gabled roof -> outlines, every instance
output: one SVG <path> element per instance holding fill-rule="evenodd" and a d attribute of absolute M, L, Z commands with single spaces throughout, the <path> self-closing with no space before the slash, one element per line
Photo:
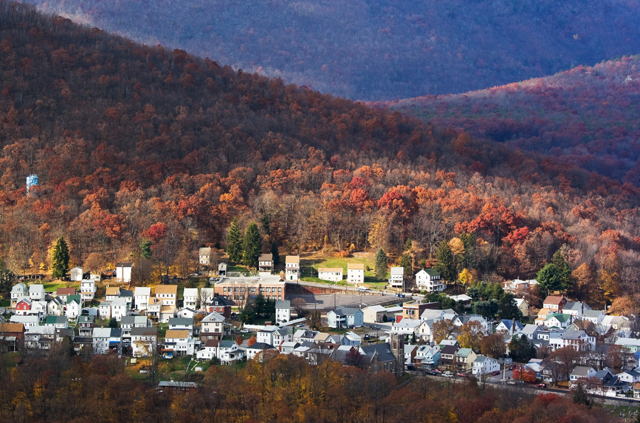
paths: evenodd
<path fill-rule="evenodd" d="M 229 340 L 222 340 L 220 343 L 219 347 L 222 348 L 231 348 L 235 345 L 237 345 L 235 341 Z"/>
<path fill-rule="evenodd" d="M 95 316 L 91 315 L 86 316 L 84 315 L 78 317 L 78 323 L 94 323 L 95 319 Z"/>
<path fill-rule="evenodd" d="M 572 372 L 571 371 L 571 375 L 572 375 L 580 377 L 586 377 L 589 373 L 590 370 L 594 371 L 594 369 L 590 367 L 584 366 L 576 366 Z"/>
<path fill-rule="evenodd" d="M 350 270 L 365 270 L 365 266 L 364 263 L 348 263 L 347 265 L 347 269 Z"/>
<path fill-rule="evenodd" d="M 67 304 L 71 304 L 72 302 L 76 302 L 77 304 L 81 304 L 82 300 L 80 295 L 68 295 L 67 298 Z"/>
<path fill-rule="evenodd" d="M 172 330 L 170 329 L 166 331 L 165 339 L 177 339 L 188 338 L 189 336 L 189 331 L 187 330 Z"/>
<path fill-rule="evenodd" d="M 155 294 L 172 294 L 177 296 L 178 286 L 176 285 L 156 285 L 155 288 Z"/>
<path fill-rule="evenodd" d="M 583 318 L 587 317 L 588 318 L 597 318 L 604 315 L 604 311 L 600 310 L 585 310 L 583 314 Z"/>
<path fill-rule="evenodd" d="M 383 343 L 381 344 L 373 344 L 361 347 L 367 357 L 370 359 L 375 355 L 377 355 L 380 361 L 383 362 L 395 361 L 397 359 L 392 352 L 388 343 Z"/>
<path fill-rule="evenodd" d="M 117 263 L 116 267 L 131 267 L 134 265 L 131 263 Z"/>
<path fill-rule="evenodd" d="M 197 297 L 198 295 L 198 288 L 185 288 L 183 292 L 183 297 Z"/>
<path fill-rule="evenodd" d="M 0 333 L 17 333 L 24 332 L 24 325 L 21 323 L 0 323 Z"/>
<path fill-rule="evenodd" d="M 74 287 L 70 288 L 58 288 L 55 295 L 60 296 L 75 295 L 76 293 L 76 288 L 72 288 Z"/>
<path fill-rule="evenodd" d="M 339 273 L 343 273 L 343 268 L 318 268 L 318 272 L 328 272 Z"/>
<path fill-rule="evenodd" d="M 50 316 L 52 315 L 46 317 L 45 323 L 46 325 L 63 324 L 63 323 L 67 325 L 68 321 L 66 316 Z"/>
<path fill-rule="evenodd" d="M 272 261 L 273 259 L 273 254 L 261 254 L 258 259 L 258 261 Z"/>
<path fill-rule="evenodd" d="M 201 322 L 203 323 L 216 322 L 224 322 L 225 318 L 225 317 L 220 314 L 216 312 L 213 312 L 203 318 Z"/>
<path fill-rule="evenodd" d="M 403 319 L 399 322 L 394 324 L 392 328 L 403 328 L 414 329 L 424 323 L 424 321 L 423 320 L 413 319 Z"/>
<path fill-rule="evenodd" d="M 276 300 L 275 307 L 277 309 L 290 309 L 291 305 L 291 302 L 288 300 Z"/>
<path fill-rule="evenodd" d="M 134 296 L 150 296 L 151 294 L 151 288 L 149 287 L 135 287 L 134 294 Z"/>
<path fill-rule="evenodd" d="M 457 346 L 451 345 L 446 345 L 442 348 L 441 353 L 444 354 L 448 354 L 453 355 L 457 352 L 458 348 Z"/>
<path fill-rule="evenodd" d="M 272 345 L 260 342 L 256 342 L 250 346 L 247 346 L 246 349 L 249 350 L 260 350 L 262 351 L 270 349 L 274 349 L 274 347 Z"/>
<path fill-rule="evenodd" d="M 19 283 L 15 285 L 12 288 L 11 292 L 13 293 L 24 292 L 27 290 L 27 286 L 23 283 Z"/>
<path fill-rule="evenodd" d="M 564 299 L 564 297 L 562 296 L 549 296 L 544 300 L 543 304 L 560 305 L 560 304 Z"/>
<path fill-rule="evenodd" d="M 33 284 L 29 286 L 29 292 L 36 291 L 44 291 L 44 285 L 42 284 Z"/>
<path fill-rule="evenodd" d="M 299 264 L 300 262 L 300 257 L 298 256 L 286 256 L 285 264 Z"/>
<path fill-rule="evenodd" d="M 586 332 L 582 330 L 572 330 L 566 329 L 561 335 L 562 338 L 565 339 L 577 340 L 583 338 L 581 337 L 586 336 Z"/>
<path fill-rule="evenodd" d="M 354 315 L 361 311 L 360 309 L 354 308 L 337 308 L 334 310 L 330 310 L 332 311 L 337 315 L 342 315 L 349 316 Z"/>
<path fill-rule="evenodd" d="M 193 326 L 194 322 L 194 318 L 181 318 L 177 317 L 179 318 L 169 318 L 168 322 L 169 326 Z"/>
<path fill-rule="evenodd" d="M 461 348 L 456 352 L 456 356 L 465 358 L 469 356 L 473 351 L 472 349 L 468 348 Z"/>
<path fill-rule="evenodd" d="M 512 330 L 513 320 L 507 319 L 503 319 L 502 318 L 501 323 L 505 325 L 510 332 Z M 516 319 L 515 324 L 515 330 L 519 331 L 523 329 L 523 328 L 522 324 L 518 321 Z"/>
<path fill-rule="evenodd" d="M 440 276 L 440 274 L 437 270 L 432 268 L 427 268 L 429 269 L 425 269 L 425 272 L 430 276 Z"/>
<path fill-rule="evenodd" d="M 404 276 L 404 268 L 402 267 L 391 267 L 390 270 L 390 275 L 393 276 Z"/>
<path fill-rule="evenodd" d="M 135 327 L 131 329 L 131 335 L 134 336 L 157 336 L 157 327 Z"/>
<path fill-rule="evenodd" d="M 567 322 L 571 319 L 571 315 L 565 314 L 555 313 L 551 313 L 553 314 L 548 314 L 546 320 L 551 320 L 549 319 L 556 318 L 559 322 L 563 323 Z"/>
<path fill-rule="evenodd" d="M 134 295 L 132 290 L 121 289 L 120 292 L 120 297 L 131 297 L 131 299 Z"/>
<path fill-rule="evenodd" d="M 106 290 L 106 296 L 119 296 L 120 294 L 120 287 L 107 287 Z"/>

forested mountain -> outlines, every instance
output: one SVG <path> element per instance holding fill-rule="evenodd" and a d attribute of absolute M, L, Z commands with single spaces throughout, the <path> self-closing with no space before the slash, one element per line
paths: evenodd
<path fill-rule="evenodd" d="M 580 64 L 588 65 L 640 51 L 640 6 L 636 0 L 533 0 L 511 1 L 430 0 L 422 1 L 390 0 L 322 0 L 312 1 L 274 0 L 217 0 L 213 1 L 191 0 L 23 0 L 47 10 L 153 46 L 159 43 L 252 72 L 258 71 L 269 76 L 280 76 L 286 81 L 347 98 L 373 101 L 441 94 L 459 93 L 552 74 Z"/>
<path fill-rule="evenodd" d="M 270 239 L 285 252 L 382 248 L 396 258 L 410 238 L 414 263 L 434 259 L 439 243 L 474 231 L 477 241 L 464 252 L 464 262 L 479 280 L 532 276 L 560 248 L 572 268 L 588 268 L 575 288 L 595 305 L 638 289 L 639 235 L 638 190 L 581 169 L 510 149 L 500 143 L 480 141 L 460 132 L 443 131 L 398 113 L 380 110 L 239 71 L 188 55 L 184 51 L 145 47 L 98 30 L 79 27 L 66 19 L 45 17 L 29 6 L 0 1 L 0 243 L 9 267 L 19 273 L 46 268 L 48 247 L 63 234 L 70 244 L 72 263 L 81 264 L 92 254 L 110 263 L 136 258 L 140 243 L 151 240 L 154 259 L 164 266 L 184 265 L 200 245 L 224 244 L 230 221 L 237 216 L 243 230 L 250 221 L 266 221 Z M 37 173 L 40 183 L 34 195 L 26 196 L 25 176 Z"/>
<path fill-rule="evenodd" d="M 556 75 L 458 95 L 430 96 L 387 103 L 393 109 L 415 115 L 442 127 L 451 127 L 469 132 L 477 136 L 503 142 L 510 146 L 553 156 L 565 162 L 638 186 L 640 181 L 640 58 L 636 56 L 602 63 L 592 67 L 580 66 Z"/>

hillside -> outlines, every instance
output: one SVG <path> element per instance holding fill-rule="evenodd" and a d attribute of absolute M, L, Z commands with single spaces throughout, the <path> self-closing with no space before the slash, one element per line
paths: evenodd
<path fill-rule="evenodd" d="M 243 230 L 250 221 L 260 222 L 266 250 L 273 241 L 283 254 L 301 251 L 385 250 L 396 259 L 411 238 L 414 264 L 433 259 L 440 243 L 473 231 L 477 239 L 457 261 L 483 280 L 531 276 L 560 248 L 573 268 L 586 264 L 592 269 L 588 291 L 577 293 L 597 304 L 633 290 L 639 276 L 634 272 L 617 272 L 613 291 L 604 288 L 603 270 L 617 263 L 629 270 L 639 265 L 640 237 L 639 190 L 568 165 L 509 149 L 503 144 L 471 138 L 467 134 L 441 130 L 412 118 L 325 95 L 219 65 L 176 50 L 144 47 L 127 40 L 78 26 L 64 19 L 37 14 L 32 7 L 0 2 L 0 223 L 0 250 L 9 267 L 19 273 L 48 268 L 47 248 L 62 234 L 70 242 L 72 263 L 95 266 L 133 259 L 144 270 L 140 244 L 150 241 L 154 264 L 183 273 L 198 246 L 224 244 L 231 219 L 237 217 Z M 35 172 L 40 179 L 34 195 L 26 196 L 25 177 Z"/>
<path fill-rule="evenodd" d="M 121 0 L 116 2 L 96 0 L 23 0 L 43 9 L 153 46 L 159 43 L 252 72 L 281 77 L 286 81 L 347 98 L 374 101 L 430 95 L 458 93 L 554 74 L 578 64 L 589 65 L 640 51 L 640 6 L 636 0 L 570 0 L 474 1 L 466 0 L 409 2 L 400 0 L 321 0 L 313 2 L 285 0 L 208 1 L 194 0 Z"/>
<path fill-rule="evenodd" d="M 451 127 L 526 150 L 561 158 L 565 162 L 638 186 L 640 182 L 640 106 L 640 58 L 636 56 L 599 64 L 593 67 L 579 66 L 571 70 L 556 75 L 458 95 L 424 97 L 388 103 L 392 109 L 415 115 L 442 127 Z"/>

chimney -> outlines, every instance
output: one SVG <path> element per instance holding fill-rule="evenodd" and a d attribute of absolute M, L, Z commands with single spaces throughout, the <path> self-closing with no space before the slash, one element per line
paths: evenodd
<path fill-rule="evenodd" d="M 512 322 L 511 335 L 513 336 L 515 332 L 515 318 L 512 318 Z"/>

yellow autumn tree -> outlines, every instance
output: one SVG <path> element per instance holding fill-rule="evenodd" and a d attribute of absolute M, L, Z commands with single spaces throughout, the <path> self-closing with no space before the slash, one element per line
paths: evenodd
<path fill-rule="evenodd" d="M 471 272 L 468 269 L 464 268 L 461 273 L 460 273 L 458 278 L 461 283 L 465 286 L 470 286 L 473 282 L 473 276 Z"/>
<path fill-rule="evenodd" d="M 449 241 L 449 245 L 454 256 L 457 256 L 461 254 L 464 254 L 465 250 L 464 244 L 460 238 L 454 237 Z"/>

